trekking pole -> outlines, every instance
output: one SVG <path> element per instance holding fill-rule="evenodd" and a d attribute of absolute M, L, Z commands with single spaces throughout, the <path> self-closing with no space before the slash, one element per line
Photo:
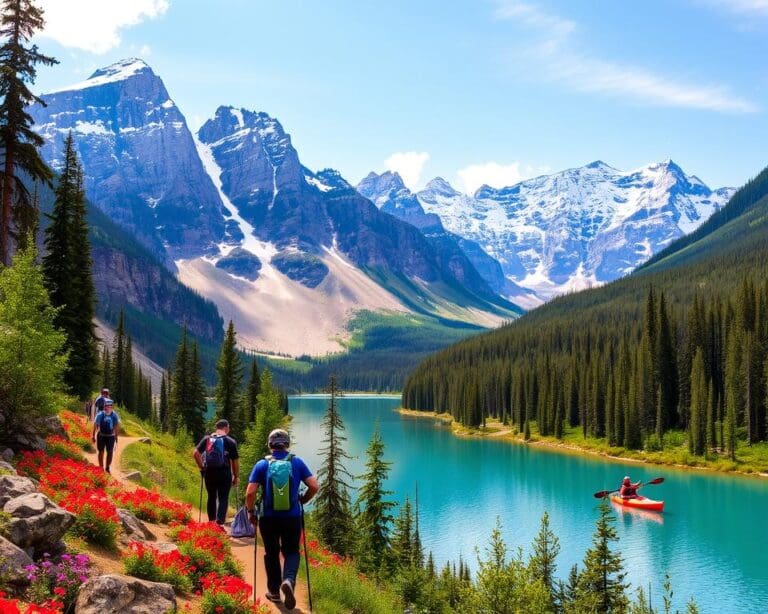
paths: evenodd
<path fill-rule="evenodd" d="M 202 522 L 201 521 L 202 513 L 202 500 L 203 488 L 204 476 L 202 471 L 201 470 L 200 481 L 200 489 L 199 504 L 199 508 L 198 523 Z"/>
<path fill-rule="evenodd" d="M 255 509 L 257 522 L 254 528 L 254 551 L 253 549 L 254 556 L 253 587 L 253 600 L 255 605 L 257 598 L 257 580 L 258 558 L 257 552 L 258 546 L 258 530 L 260 511 L 260 507 L 257 505 Z"/>
<path fill-rule="evenodd" d="M 309 609 L 311 613 L 313 609 L 312 606 L 312 600 L 310 576 L 309 565 L 309 556 L 307 547 L 306 534 L 304 515 L 304 506 L 300 502 L 301 509 L 302 531 L 304 548 L 305 556 L 305 563 L 307 579 L 307 589 L 308 593 Z"/>

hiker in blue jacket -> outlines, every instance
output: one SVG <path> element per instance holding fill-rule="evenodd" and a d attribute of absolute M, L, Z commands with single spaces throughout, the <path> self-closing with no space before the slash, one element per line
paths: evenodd
<path fill-rule="evenodd" d="M 107 473 L 110 473 L 110 466 L 112 461 L 114 449 L 117 441 L 120 420 L 118 415 L 113 408 L 113 400 L 107 397 L 103 399 L 103 409 L 96 414 L 92 433 L 92 441 L 97 444 L 98 456 L 98 462 L 101 469 L 105 469 Z M 107 455 L 105 468 L 104 461 L 104 452 L 106 449 Z"/>
<path fill-rule="evenodd" d="M 214 433 L 205 436 L 198 444 L 193 452 L 193 456 L 203 476 L 208 497 L 207 502 L 207 512 L 210 523 L 214 521 L 221 526 L 225 523 L 228 507 L 228 501 L 231 488 L 237 484 L 239 471 L 239 457 L 237 443 L 229 434 L 230 430 L 229 422 L 223 418 L 216 422 Z"/>
<path fill-rule="evenodd" d="M 269 434 L 267 445 L 271 451 L 270 455 L 256 463 L 251 472 L 246 492 L 246 504 L 252 524 L 258 525 L 264 545 L 264 561 L 267 578 L 267 589 L 266 598 L 274 602 L 282 601 L 288 610 L 295 608 L 295 585 L 300 562 L 299 546 L 302 528 L 302 506 L 310 501 L 319 489 L 317 480 L 302 459 L 289 452 L 290 438 L 286 430 L 276 429 Z M 254 506 L 258 492 L 262 492 L 260 518 L 256 515 Z M 303 495 L 298 495 L 302 482 L 307 488 Z M 280 552 L 284 556 L 284 565 L 281 571 Z"/>

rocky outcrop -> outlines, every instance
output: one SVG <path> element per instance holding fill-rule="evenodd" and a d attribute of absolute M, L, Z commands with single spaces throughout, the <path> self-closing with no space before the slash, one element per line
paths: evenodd
<path fill-rule="evenodd" d="M 259 276 L 259 272 L 262 267 L 262 263 L 257 256 L 241 248 L 235 248 L 226 256 L 220 259 L 216 263 L 216 267 L 226 271 L 236 276 L 242 277 L 251 281 L 255 281 Z"/>
<path fill-rule="evenodd" d="M 12 474 L 4 475 L 0 475 L 0 509 L 3 509 L 6 503 L 11 500 L 21 496 L 37 492 L 37 486 L 33 480 L 29 478 L 17 475 L 13 466 L 5 464 L 14 472 Z"/>
<path fill-rule="evenodd" d="M 309 288 L 315 288 L 321 283 L 328 273 L 328 267 L 317 257 L 310 254 L 302 253 L 289 253 L 276 254 L 271 260 L 271 263 L 281 272 L 291 279 L 300 283 Z"/>
<path fill-rule="evenodd" d="M 173 589 L 169 584 L 151 582 L 119 574 L 109 574 L 89 579 L 80 589 L 75 608 L 77 614 L 160 614 L 176 611 L 176 599 Z"/>
<path fill-rule="evenodd" d="M 0 577 L 3 582 L 11 585 L 16 588 L 21 588 L 29 584 L 26 567 L 34 563 L 27 553 L 0 535 Z"/>
<path fill-rule="evenodd" d="M 149 540 L 154 540 L 155 537 L 142 521 L 137 518 L 133 513 L 126 509 L 118 508 L 117 513 L 123 529 L 126 542 L 135 541 L 143 542 Z"/>
<path fill-rule="evenodd" d="M 12 516 L 7 528 L 8 539 L 34 557 L 38 557 L 47 552 L 52 554 L 60 549 L 60 540 L 66 531 L 75 521 L 75 516 L 57 505 L 44 495 L 38 492 L 28 493 L 11 499 L 5 503 L 2 510 Z"/>

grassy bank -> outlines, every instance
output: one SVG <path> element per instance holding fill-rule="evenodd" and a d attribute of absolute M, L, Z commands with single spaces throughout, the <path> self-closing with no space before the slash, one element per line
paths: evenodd
<path fill-rule="evenodd" d="M 457 422 L 448 414 L 400 409 L 401 415 L 437 420 L 448 423 L 455 435 L 462 437 L 490 437 L 517 443 L 540 445 L 570 453 L 583 453 L 624 460 L 685 468 L 703 469 L 726 473 L 739 473 L 768 476 L 768 443 L 763 442 L 749 446 L 742 442 L 738 444 L 735 461 L 730 459 L 725 453 L 711 452 L 704 456 L 696 456 L 689 453 L 686 435 L 681 431 L 671 431 L 665 434 L 661 448 L 657 450 L 633 450 L 618 446 L 610 446 L 605 439 L 584 437 L 579 427 L 565 427 L 562 439 L 539 435 L 535 422 L 530 422 L 531 437 L 526 441 L 521 431 L 495 420 L 488 420 L 485 427 L 474 428 L 463 426 Z"/>

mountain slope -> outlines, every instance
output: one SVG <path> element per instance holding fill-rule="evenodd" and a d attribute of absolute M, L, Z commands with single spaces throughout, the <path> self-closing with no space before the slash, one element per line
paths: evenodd
<path fill-rule="evenodd" d="M 656 429 L 688 427 L 693 404 L 693 363 L 697 350 L 703 355 L 712 392 L 697 390 L 699 394 L 711 394 L 713 411 L 707 421 L 723 424 L 726 404 L 752 403 L 733 410 L 739 426 L 758 439 L 766 433 L 759 418 L 765 407 L 762 401 L 768 357 L 754 340 L 764 337 L 768 328 L 751 330 L 759 320 L 768 327 L 764 314 L 768 298 L 768 169 L 736 193 L 722 212 L 720 222 L 702 230 L 693 242 L 685 238 L 673 243 L 664 257 L 626 277 L 599 288 L 554 299 L 506 327 L 440 351 L 420 364 L 404 387 L 404 407 L 443 410 L 458 391 L 451 382 L 472 382 L 472 399 L 463 404 L 461 419 L 477 424 L 484 410 L 497 417 L 510 416 L 520 429 L 526 418 L 537 422 L 540 433 L 552 434 L 558 421 L 565 420 L 573 427 L 581 425 L 585 434 L 608 437 L 610 444 L 634 448 L 652 445 Z M 665 344 L 642 345 L 643 335 L 660 335 L 661 323 L 652 334 L 645 323 L 651 288 L 655 297 L 654 322 L 664 323 Z M 723 434 L 710 426 L 710 445 L 724 447 Z M 650 364 L 665 359 L 664 369 L 653 369 Z M 674 383 L 665 393 L 665 381 Z M 658 316 L 664 304 L 666 317 Z M 492 399 L 486 406 L 478 399 Z"/>
<path fill-rule="evenodd" d="M 370 200 L 382 211 L 405 221 L 419 229 L 440 253 L 444 254 L 443 258 L 449 262 L 466 258 L 494 292 L 521 306 L 528 308 L 541 304 L 536 298 L 506 278 L 500 264 L 486 253 L 478 243 L 458 236 L 445 230 L 439 216 L 434 213 L 426 213 L 419 200 L 404 184 L 399 174 L 388 171 L 380 175 L 372 172 L 361 181 L 356 188 L 359 193 Z"/>
<path fill-rule="evenodd" d="M 96 71 L 84 82 L 41 96 L 47 106 L 34 105 L 29 109 L 35 123 L 34 129 L 46 140 L 41 153 L 56 171 L 60 167 L 65 136 L 71 131 L 84 171 L 84 182 L 89 199 L 117 223 L 132 232 L 156 256 L 167 263 L 181 256 L 197 255 L 211 251 L 223 237 L 224 226 L 219 196 L 198 157 L 185 119 L 169 95 L 161 79 L 142 60 L 128 59 Z"/>
<path fill-rule="evenodd" d="M 629 172 L 619 171 L 600 161 L 582 167 L 524 181 L 510 187 L 499 189 L 483 186 L 471 197 L 461 194 L 440 178 L 433 180 L 417 196 L 426 213 L 438 215 L 447 229 L 460 236 L 477 241 L 489 254 L 500 262 L 507 277 L 545 299 L 570 291 L 598 285 L 625 275 L 676 239 L 692 231 L 726 203 L 733 191 L 728 188 L 712 191 L 696 177 L 687 175 L 670 160 Z"/>
<path fill-rule="evenodd" d="M 415 228 L 380 212 L 333 171 L 314 173 L 303 167 L 289 137 L 277 120 L 265 114 L 222 106 L 194 138 L 161 80 L 142 60 L 128 59 L 99 70 L 84 82 L 44 96 L 47 105 L 29 109 L 46 143 L 41 153 L 55 167 L 60 164 L 62 138 L 71 130 L 84 168 L 86 193 L 108 217 L 133 234 L 183 282 L 215 303 L 224 317 L 235 321 L 241 344 L 250 349 L 296 354 L 341 351 L 350 335 L 346 325 L 358 310 L 408 313 L 412 312 L 494 326 L 519 314 L 518 308 L 496 295 L 460 250 L 437 249 Z M 123 266 L 115 260 L 107 268 Z"/>

